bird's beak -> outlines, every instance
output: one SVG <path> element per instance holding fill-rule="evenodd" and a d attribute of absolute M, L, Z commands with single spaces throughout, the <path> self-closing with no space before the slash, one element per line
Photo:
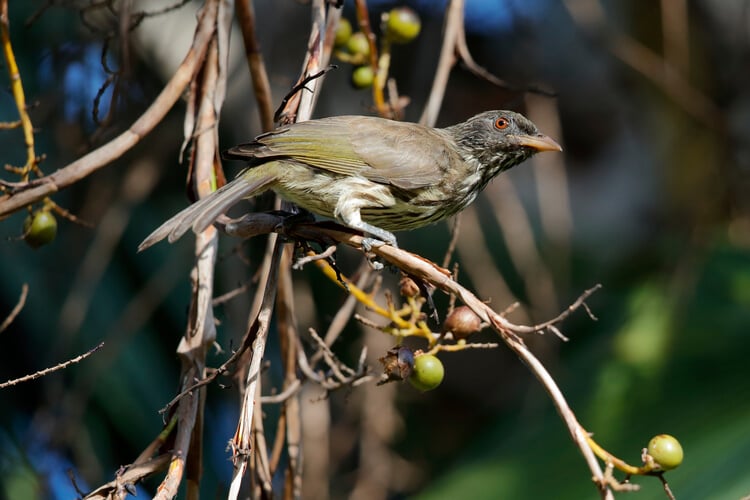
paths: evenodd
<path fill-rule="evenodd" d="M 514 135 L 518 145 L 529 147 L 539 152 L 548 151 L 562 151 L 562 147 L 558 143 L 548 136 L 540 134 L 536 136 L 524 135 Z"/>

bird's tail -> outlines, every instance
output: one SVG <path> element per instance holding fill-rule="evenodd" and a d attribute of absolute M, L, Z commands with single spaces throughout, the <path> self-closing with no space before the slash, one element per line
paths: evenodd
<path fill-rule="evenodd" d="M 191 227 L 196 234 L 201 232 L 213 224 L 218 217 L 241 199 L 255 196 L 264 192 L 275 179 L 275 175 L 263 173 L 260 168 L 245 171 L 236 178 L 216 191 L 192 204 L 168 220 L 149 235 L 138 247 L 139 252 L 166 238 L 171 243 L 177 240 Z"/>

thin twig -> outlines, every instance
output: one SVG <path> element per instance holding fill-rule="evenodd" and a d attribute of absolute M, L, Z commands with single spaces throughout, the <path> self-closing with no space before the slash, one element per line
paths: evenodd
<path fill-rule="evenodd" d="M 387 245 L 371 248 L 374 254 L 411 275 L 423 280 L 448 293 L 457 295 L 482 321 L 490 324 L 507 346 L 521 358 L 545 389 L 565 423 L 574 442 L 580 450 L 593 476 L 602 498 L 613 499 L 611 491 L 603 479 L 603 473 L 595 455 L 587 442 L 587 434 L 578 422 L 554 379 L 539 360 L 530 351 L 519 335 L 524 334 L 535 333 L 566 318 L 570 313 L 580 307 L 590 295 L 600 288 L 599 284 L 586 291 L 565 311 L 552 320 L 535 326 L 516 325 L 494 311 L 485 303 L 442 271 L 442 268 L 427 260 L 404 250 Z M 361 250 L 363 236 L 321 227 L 328 237 Z M 310 369 L 300 362 L 300 367 L 304 373 Z"/>
<path fill-rule="evenodd" d="M 250 338 L 250 332 L 254 333 L 251 361 L 244 378 L 246 385 L 237 429 L 233 438 L 230 443 L 233 452 L 234 472 L 229 491 L 228 498 L 233 499 L 238 498 L 244 474 L 248 466 L 251 448 L 252 428 L 253 416 L 255 408 L 254 400 L 258 381 L 275 299 L 279 264 L 283 249 L 283 243 L 275 238 L 275 245 L 260 310 L 246 338 Z"/>
<path fill-rule="evenodd" d="M 261 403 L 266 404 L 276 404 L 285 402 L 289 398 L 293 396 L 298 393 L 302 386 L 302 383 L 298 378 L 291 383 L 285 387 L 283 391 L 277 394 L 264 396 L 260 398 Z"/>
<path fill-rule="evenodd" d="M 261 395 L 262 384 L 258 383 L 256 387 L 256 395 L 255 399 L 258 406 L 257 411 L 254 412 L 253 433 L 255 448 L 254 459 L 254 468 L 262 494 L 269 498 L 272 498 L 272 475 L 269 464 L 269 456 L 264 431 Z"/>
<path fill-rule="evenodd" d="M 442 267 L 447 268 L 450 264 L 457 245 L 460 232 L 460 213 L 452 218 L 452 223 L 450 226 L 450 231 L 451 237 L 442 262 Z"/>
<path fill-rule="evenodd" d="M 335 65 L 331 65 L 311 75 L 306 76 L 289 91 L 282 99 L 280 104 L 275 112 L 273 117 L 274 121 L 279 121 L 287 111 L 287 107 L 292 98 L 305 89 L 306 91 L 313 92 L 311 88 L 307 87 L 308 83 L 312 82 L 321 77 L 330 71 L 339 68 Z"/>
<path fill-rule="evenodd" d="M 0 384 L 0 389 L 15 385 L 42 377 L 59 370 L 64 369 L 73 364 L 75 364 L 85 359 L 104 346 L 104 342 L 102 342 L 85 353 L 67 361 L 58 364 L 52 367 L 41 370 L 29 375 L 15 379 L 9 380 Z"/>
<path fill-rule="evenodd" d="M 296 260 L 292 266 L 295 269 L 302 269 L 305 264 L 319 260 L 325 260 L 331 257 L 335 253 L 337 248 L 336 245 L 329 245 L 322 253 L 316 254 L 306 255 Z"/>
<path fill-rule="evenodd" d="M 419 122 L 421 125 L 435 126 L 451 70 L 456 61 L 455 51 L 456 43 L 463 21 L 464 0 L 451 0 L 446 13 L 446 19 L 440 55 L 433 84 L 426 104 Z"/>
<path fill-rule="evenodd" d="M 487 81 L 498 87 L 511 91 L 520 92 L 528 92 L 548 97 L 554 97 L 556 93 L 542 88 L 536 85 L 529 85 L 523 86 L 513 85 L 493 74 L 489 71 L 475 62 L 468 48 L 464 26 L 462 22 L 459 26 L 459 32 L 456 41 L 456 51 L 463 65 L 474 75 Z"/>
<path fill-rule="evenodd" d="M 602 287 L 602 284 L 597 284 L 586 290 L 571 304 L 567 308 L 567 309 L 554 318 L 545 322 L 529 327 L 522 328 L 523 333 L 528 333 L 531 331 L 541 331 L 555 325 L 567 318 L 570 314 L 583 307 L 591 318 L 592 320 L 596 320 L 596 319 L 591 312 L 585 302 L 588 298 Z M 519 333 L 521 333 L 521 329 L 516 329 Z"/>
<path fill-rule="evenodd" d="M 188 84 L 194 80 L 196 72 L 202 62 L 210 40 L 215 29 L 218 2 L 212 1 L 206 3 L 203 13 L 199 20 L 192 46 L 171 79 L 149 107 L 127 130 L 111 141 L 103 145 L 64 167 L 47 176 L 35 180 L 27 184 L 28 188 L 14 193 L 0 196 L 0 218 L 3 218 L 26 206 L 41 200 L 46 197 L 77 182 L 120 157 L 149 133 L 166 115 L 171 108 L 181 97 Z"/>
<path fill-rule="evenodd" d="M 84 497 L 88 500 L 95 500 L 117 498 L 113 495 L 120 491 L 127 485 L 131 485 L 139 482 L 167 468 L 170 462 L 171 456 L 169 453 L 165 453 L 152 459 L 125 467 L 118 473 L 115 479 L 97 488 Z"/>
<path fill-rule="evenodd" d="M 23 308 L 28 294 L 28 284 L 24 283 L 22 286 L 21 292 L 17 303 L 8 315 L 3 321 L 0 325 L 0 333 L 7 329 L 17 316 Z"/>
<path fill-rule="evenodd" d="M 670 500 L 676 500 L 676 498 L 663 474 L 658 474 L 658 477 L 662 483 L 665 493 L 669 499 Z"/>
<path fill-rule="evenodd" d="M 256 100 L 258 107 L 261 127 L 264 132 L 272 131 L 274 125 L 274 118 L 272 110 L 272 101 L 270 84 L 263 57 L 256 35 L 255 24 L 255 15 L 252 0 L 237 0 L 235 5 L 238 24 L 243 37 L 246 57 Z"/>
<path fill-rule="evenodd" d="M 216 307 L 217 306 L 223 304 L 244 293 L 250 288 L 251 282 L 245 282 L 239 286 L 221 295 L 214 297 L 212 301 L 212 306 Z"/>
<path fill-rule="evenodd" d="M 299 381 L 297 365 L 298 333 L 294 296 L 294 290 L 291 271 L 294 248 L 287 245 L 279 271 L 279 281 L 277 301 L 277 318 L 282 357 L 282 365 L 284 369 L 284 387 L 296 386 Z M 287 458 L 286 490 L 292 498 L 300 498 L 302 494 L 302 475 L 303 455 L 301 451 L 302 417 L 299 398 L 295 393 L 284 401 L 284 417 L 279 419 L 278 432 L 285 431 Z"/>
<path fill-rule="evenodd" d="M 223 63 L 228 49 L 226 35 L 230 18 L 226 14 L 226 3 L 215 0 L 204 7 L 215 5 L 217 23 L 200 69 L 200 77 L 191 88 L 191 99 L 197 106 L 189 106 L 185 118 L 185 142 L 194 138 L 195 145 L 188 170 L 193 190 L 201 198 L 207 196 L 215 189 L 217 173 L 221 168 L 216 163 L 218 147 L 217 123 L 224 96 L 225 68 Z M 206 357 L 209 347 L 217 340 L 212 304 L 215 267 L 218 249 L 218 232 L 211 226 L 196 236 L 195 243 L 196 262 L 191 275 L 192 293 L 186 331 L 180 342 L 177 351 L 182 363 L 180 378 L 183 389 L 206 376 Z M 170 465 L 166 475 L 157 489 L 156 499 L 165 500 L 176 496 L 182 480 L 186 476 L 186 498 L 198 498 L 203 460 L 202 432 L 204 419 L 205 389 L 198 389 L 180 400 L 176 410 L 177 424 Z"/>

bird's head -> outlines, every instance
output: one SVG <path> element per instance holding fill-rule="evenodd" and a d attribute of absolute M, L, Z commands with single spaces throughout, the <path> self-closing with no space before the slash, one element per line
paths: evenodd
<path fill-rule="evenodd" d="M 464 159 L 473 164 L 478 163 L 486 177 L 485 182 L 496 175 L 522 162 L 538 152 L 547 151 L 562 151 L 561 146 L 551 138 L 539 132 L 535 124 L 521 114 L 510 111 L 501 110 L 497 111 L 488 111 L 477 115 L 464 122 L 446 129 L 453 137 Z"/>

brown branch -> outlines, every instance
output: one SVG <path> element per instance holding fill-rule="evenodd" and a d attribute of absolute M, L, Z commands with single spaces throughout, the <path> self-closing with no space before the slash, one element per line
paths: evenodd
<path fill-rule="evenodd" d="M 603 498 L 612 498 L 612 493 L 603 482 L 603 473 L 597 459 L 586 440 L 587 436 L 585 430 L 581 427 L 556 383 L 544 366 L 530 351 L 518 334 L 539 331 L 538 327 L 517 326 L 509 322 L 466 289 L 438 270 L 437 266 L 426 260 L 403 250 L 384 245 L 371 250 L 377 255 L 392 264 L 420 278 L 449 293 L 455 294 L 484 321 L 488 321 L 501 338 L 526 364 L 545 389 L 567 426 L 574 443 L 578 446 L 586 461 Z M 551 324 L 568 315 L 576 304 L 582 304 L 585 299 L 599 287 L 595 287 L 585 292 L 574 305 L 555 319 L 544 324 Z M 344 242 L 355 247 L 361 246 L 362 238 L 358 236 L 348 236 Z"/>
<path fill-rule="evenodd" d="M 271 89 L 262 53 L 256 35 L 255 24 L 255 15 L 252 0 L 238 0 L 235 5 L 237 20 L 243 37 L 246 57 L 256 100 L 258 105 L 261 127 L 264 132 L 271 131 L 274 127 L 273 111 Z"/>
<path fill-rule="evenodd" d="M 264 396 L 261 397 L 260 400 L 263 404 L 275 404 L 282 403 L 299 392 L 302 387 L 302 383 L 299 378 L 297 378 L 286 386 L 282 392 L 276 394 Z"/>
<path fill-rule="evenodd" d="M 233 456 L 234 470 L 233 478 L 230 484 L 228 498 L 233 499 L 238 498 L 243 477 L 247 468 L 251 449 L 253 416 L 255 408 L 254 400 L 269 328 L 272 314 L 277 284 L 279 265 L 284 244 L 274 238 L 275 244 L 262 301 L 260 310 L 245 338 L 249 338 L 252 332 L 254 338 L 252 345 L 252 355 L 250 365 L 247 370 L 245 378 L 245 392 L 242 403 L 238 425 L 234 436 L 230 442 Z"/>
<path fill-rule="evenodd" d="M 273 474 L 275 474 L 281 461 L 285 443 L 286 441 L 286 434 L 283 432 L 276 432 L 276 434 L 269 458 L 269 468 Z M 277 429 L 283 429 L 285 425 L 286 416 L 284 411 L 284 407 L 282 407 L 277 424 Z M 265 404 L 268 401 L 262 400 Z"/>
<path fill-rule="evenodd" d="M 428 99 L 419 122 L 421 125 L 435 126 L 449 78 L 450 72 L 456 61 L 455 50 L 458 37 L 463 21 L 464 0 L 451 0 L 447 10 L 442 46 L 434 80 Z"/>
<path fill-rule="evenodd" d="M 260 483 L 258 486 L 262 491 L 262 495 L 256 494 L 256 498 L 263 496 L 270 498 L 273 496 L 272 485 L 272 473 L 270 468 L 268 451 L 264 431 L 262 404 L 261 400 L 262 384 L 258 383 L 256 387 L 255 401 L 258 406 L 257 411 L 254 412 L 253 431 L 253 435 L 255 447 L 254 462 L 253 462 L 256 475 Z"/>
<path fill-rule="evenodd" d="M 493 74 L 475 61 L 469 50 L 466 40 L 464 25 L 463 22 L 459 25 L 460 29 L 456 41 L 456 51 L 460 60 L 467 69 L 476 76 L 485 80 L 494 85 L 510 91 L 518 92 L 522 91 L 549 97 L 555 97 L 555 93 L 535 85 L 531 85 L 521 86 L 513 85 Z"/>
<path fill-rule="evenodd" d="M 339 68 L 335 65 L 331 65 L 317 72 L 305 76 L 296 84 L 292 88 L 282 99 L 280 104 L 273 115 L 273 121 L 280 121 L 285 116 L 290 116 L 290 112 L 288 110 L 289 103 L 295 103 L 299 101 L 299 93 L 305 90 L 311 92 L 312 92 L 311 88 L 307 87 L 307 84 L 315 80 L 324 76 L 327 72 Z"/>
<path fill-rule="evenodd" d="M 520 335 L 536 333 L 554 326 L 579 308 L 583 307 L 587 298 L 598 289 L 598 285 L 584 292 L 568 309 L 549 321 L 533 326 L 518 325 L 510 322 L 500 313 L 495 312 L 492 308 L 446 274 L 442 268 L 428 260 L 404 250 L 386 245 L 371 248 L 372 253 L 414 277 L 425 281 L 450 294 L 455 295 L 486 323 L 490 324 L 506 345 L 522 359 L 545 389 L 568 428 L 569 433 L 581 452 L 593 476 L 602 498 L 608 499 L 613 498 L 611 491 L 604 480 L 603 473 L 594 453 L 587 442 L 587 434 L 579 423 L 555 381 L 543 365 L 526 346 Z M 341 242 L 358 249 L 362 248 L 363 236 L 342 230 L 332 229 L 328 226 L 320 225 L 301 224 L 303 234 L 309 235 L 313 226 L 328 238 Z M 320 377 L 300 357 L 298 365 L 305 375 L 325 387 L 325 381 Z M 288 236 L 296 229 L 292 227 L 286 229 Z"/>
<path fill-rule="evenodd" d="M 205 283 L 212 283 L 217 245 L 216 230 L 210 236 L 204 232 L 196 238 L 196 246 L 203 246 L 204 250 L 200 252 L 193 281 L 193 298 L 191 302 L 190 317 L 186 335 L 182 338 L 178 349 L 183 365 L 181 376 L 183 387 L 192 385 L 194 380 L 199 380 L 205 376 L 205 358 L 208 347 L 215 339 L 215 330 L 211 305 L 212 287 Z M 205 391 L 196 389 L 188 392 L 188 397 L 182 397 L 177 408 L 177 431 L 172 451 L 172 458 L 167 475 L 163 480 L 154 498 L 161 499 L 174 498 L 180 486 L 186 467 L 191 478 L 188 485 L 188 492 L 197 487 L 193 471 L 201 459 L 200 452 L 196 458 L 196 438 L 202 425 L 202 411 L 205 395 Z"/>
<path fill-rule="evenodd" d="M 444 255 L 442 262 L 442 267 L 447 268 L 451 262 L 456 249 L 460 233 L 460 214 L 458 214 L 452 218 L 450 226 L 450 238 L 449 243 Z"/>
<path fill-rule="evenodd" d="M 167 441 L 167 440 L 174 430 L 177 423 L 177 418 L 173 415 L 172 417 L 162 430 L 142 451 L 133 463 L 133 465 L 142 463 L 148 461 Z"/>
<path fill-rule="evenodd" d="M 218 162 L 218 143 L 217 122 L 224 96 L 224 85 L 226 74 L 224 62 L 228 48 L 222 34 L 226 35 L 230 18 L 225 15 L 223 2 L 217 1 L 219 22 L 223 24 L 217 28 L 207 50 L 200 73 L 202 79 L 194 88 L 193 101 L 199 103 L 196 118 L 187 113 L 185 130 L 192 136 L 196 136 L 190 171 L 194 189 L 200 198 L 208 196 L 216 187 L 221 168 Z M 183 388 L 205 377 L 206 357 L 209 347 L 217 339 L 212 305 L 215 263 L 218 249 L 218 236 L 215 228 L 210 227 L 195 238 L 196 263 L 191 278 L 193 290 L 187 328 L 177 350 L 182 362 L 181 380 Z M 169 472 L 158 489 L 156 498 L 174 498 L 182 481 L 183 473 L 187 474 L 187 498 L 198 498 L 203 459 L 202 446 L 203 411 L 206 394 L 204 389 L 197 389 L 186 398 L 181 399 L 177 409 L 177 430 Z"/>
<path fill-rule="evenodd" d="M 532 326 L 523 328 L 523 331 L 517 328 L 518 333 L 524 333 L 539 332 L 549 328 L 561 322 L 565 319 L 572 313 L 580 308 L 584 308 L 584 309 L 592 320 L 596 320 L 597 319 L 591 312 L 585 302 L 590 296 L 601 288 L 602 284 L 597 284 L 586 290 L 564 311 L 554 318 L 545 322 Z"/>
<path fill-rule="evenodd" d="M 365 34 L 369 45 L 369 64 L 374 70 L 378 65 L 378 53 L 375 34 L 373 32 L 369 18 L 369 14 L 366 0 L 355 0 L 355 9 L 357 21 L 360 31 Z"/>
<path fill-rule="evenodd" d="M 291 270 L 293 248 L 287 245 L 283 258 L 282 264 L 279 269 L 279 284 L 277 294 L 277 319 L 282 362 L 284 373 L 284 389 L 298 384 L 297 371 L 298 328 L 297 324 L 294 297 L 294 289 Z M 277 427 L 277 433 L 284 432 L 286 439 L 287 463 L 287 493 L 293 498 L 300 498 L 302 494 L 302 471 L 303 457 L 301 451 L 301 434 L 302 418 L 299 397 L 294 393 L 284 401 L 284 418 L 280 418 Z"/>
<path fill-rule="evenodd" d="M 284 123 L 307 120 L 311 118 L 318 92 L 317 90 L 323 81 L 324 72 L 330 60 L 333 45 L 330 40 L 326 42 L 325 38 L 329 31 L 326 18 L 325 0 L 314 0 L 311 5 L 312 19 L 312 25 L 301 73 L 294 88 L 298 88 L 299 84 L 310 83 L 304 87 L 309 92 L 295 92 L 276 112 L 275 119 Z M 336 23 L 341 14 L 340 9 L 328 9 L 329 20 Z"/>
<path fill-rule="evenodd" d="M 233 477 L 230 484 L 228 498 L 234 499 L 238 497 L 242 483 L 242 479 L 249 465 L 252 426 L 256 409 L 254 400 L 264 354 L 279 272 L 283 243 L 277 239 L 274 243 L 273 255 L 270 266 L 264 276 L 267 281 L 258 315 L 254 321 L 256 333 L 249 365 L 244 378 L 245 387 L 237 430 L 230 444 L 232 448 L 234 468 Z M 310 75 L 314 75 L 328 65 L 333 45 L 330 40 L 326 43 L 326 36 L 329 32 L 326 17 L 326 9 L 324 0 L 314 0 L 311 5 L 312 15 L 312 26 L 309 38 L 308 47 L 299 81 L 305 81 Z M 283 107 L 283 121 L 302 121 L 310 119 L 323 78 L 315 78 L 309 82 L 308 92 L 295 93 Z M 335 23 L 340 15 L 340 9 L 328 10 L 328 20 Z"/>
<path fill-rule="evenodd" d="M 298 357 L 298 365 L 304 377 L 314 382 L 327 391 L 331 391 L 346 387 L 354 387 L 375 378 L 369 374 L 365 361 L 367 347 L 363 348 L 357 368 L 353 369 L 341 362 L 312 327 L 309 331 L 311 337 L 318 347 L 316 357 L 322 358 L 325 364 L 325 370 L 314 371 L 301 348 Z"/>
<path fill-rule="evenodd" d="M 0 325 L 0 333 L 7 329 L 17 316 L 23 308 L 28 294 L 28 284 L 24 283 L 22 286 L 21 292 L 17 303 L 8 315 L 3 321 Z"/>
<path fill-rule="evenodd" d="M 0 383 L 0 389 L 15 385 L 42 377 L 59 370 L 64 369 L 73 364 L 75 364 L 85 359 L 104 346 L 104 342 L 101 342 L 100 344 L 83 354 L 62 363 L 56 365 L 16 379 L 12 379 L 2 383 Z"/>
<path fill-rule="evenodd" d="M 235 288 L 221 295 L 214 297 L 212 301 L 212 306 L 216 307 L 230 301 L 236 297 L 241 295 L 245 293 L 250 289 L 251 283 L 248 281 L 241 284 Z"/>
<path fill-rule="evenodd" d="M 118 472 L 115 479 L 99 487 L 87 494 L 84 498 L 87 500 L 100 500 L 115 498 L 119 498 L 115 495 L 127 487 L 149 477 L 154 474 L 166 469 L 170 461 L 170 453 L 165 453 L 152 459 L 125 467 Z"/>
<path fill-rule="evenodd" d="M 4 122 L 0 122 L 0 130 L 11 130 L 22 126 L 22 124 L 21 120 L 15 120 L 17 121 Z"/>
<path fill-rule="evenodd" d="M 135 145 L 156 126 L 179 99 L 187 86 L 195 77 L 196 73 L 202 62 L 209 43 L 216 28 L 216 21 L 218 6 L 216 1 L 209 1 L 204 7 L 198 22 L 193 43 L 185 58 L 171 79 L 147 110 L 132 124 L 130 128 L 111 141 L 101 146 L 61 169 L 47 176 L 30 182 L 26 188 L 14 193 L 0 196 L 0 220 L 18 210 L 77 182 L 118 158 Z"/>
<path fill-rule="evenodd" d="M 250 346 L 250 341 L 253 339 L 256 332 L 257 325 L 254 322 L 248 329 L 243 338 L 242 344 L 239 349 L 233 352 L 231 356 L 218 367 L 214 369 L 208 374 L 202 378 L 187 386 L 163 407 L 159 411 L 160 414 L 166 415 L 172 407 L 184 397 L 193 391 L 209 384 L 222 375 L 229 371 L 229 367 L 237 361 L 247 350 Z"/>

